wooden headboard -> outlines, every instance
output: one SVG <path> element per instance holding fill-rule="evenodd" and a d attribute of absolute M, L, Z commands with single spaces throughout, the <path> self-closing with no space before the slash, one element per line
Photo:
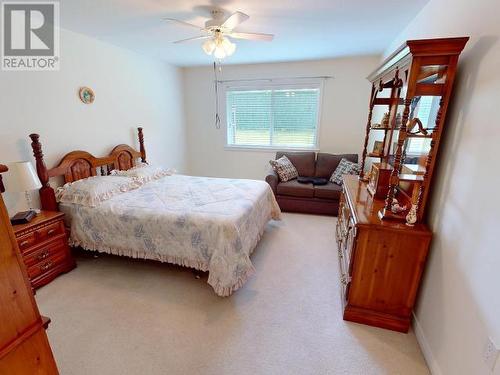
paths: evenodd
<path fill-rule="evenodd" d="M 2 175 L 1 174 L 8 171 L 8 167 L 2 164 L 0 164 L 0 193 L 3 193 L 5 190 L 2 179 Z"/>
<path fill-rule="evenodd" d="M 109 155 L 102 157 L 95 157 L 91 154 L 85 151 L 73 151 L 65 155 L 55 168 L 48 169 L 44 161 L 44 157 L 42 149 L 42 145 L 39 140 L 40 136 L 37 134 L 29 134 L 32 141 L 31 145 L 36 162 L 36 167 L 37 173 L 42 185 L 40 192 L 41 207 L 45 210 L 58 211 L 58 206 L 55 196 L 54 190 L 49 183 L 49 178 L 60 176 L 64 176 L 64 182 L 72 182 L 92 176 L 103 175 L 109 175 L 112 170 L 127 170 L 135 166 L 139 157 L 143 163 L 146 163 L 146 153 L 144 143 L 143 129 L 139 126 L 138 133 L 140 151 L 137 151 L 133 148 L 124 144 L 120 144 L 113 148 Z"/>

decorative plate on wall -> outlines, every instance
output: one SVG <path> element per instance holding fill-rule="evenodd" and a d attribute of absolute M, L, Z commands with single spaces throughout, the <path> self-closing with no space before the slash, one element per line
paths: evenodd
<path fill-rule="evenodd" d="M 95 95 L 92 89 L 88 87 L 81 87 L 79 91 L 79 96 L 82 102 L 86 104 L 90 104 L 94 102 L 95 96 Z"/>

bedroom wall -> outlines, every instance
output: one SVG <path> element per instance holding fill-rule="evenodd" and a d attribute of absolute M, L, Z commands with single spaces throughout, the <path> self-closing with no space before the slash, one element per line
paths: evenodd
<path fill-rule="evenodd" d="M 139 147 L 135 130 L 138 125 L 143 126 L 148 160 L 183 171 L 185 167 L 185 145 L 182 96 L 182 79 L 180 69 L 161 62 L 143 57 L 133 52 L 69 31 L 61 30 L 61 70 L 54 72 L 10 72 L 0 71 L 0 86 L 3 90 L 0 102 L 0 163 L 23 160 L 33 160 L 28 135 L 35 132 L 40 134 L 47 164 L 50 168 L 67 152 L 77 149 L 84 149 L 98 156 L 106 155 L 115 144 L 124 143 Z M 5 193 L 9 212 L 13 213 L 24 207 L 24 195 Z M 78 98 L 79 86 L 90 86 L 97 96 L 93 105 L 85 105 Z"/>
<path fill-rule="evenodd" d="M 380 56 L 361 56 L 349 58 L 301 62 L 243 65 L 224 65 L 222 74 L 218 77 L 223 80 L 328 76 L 335 76 L 325 82 L 320 130 L 320 148 L 322 152 L 343 153 L 361 152 L 363 143 L 370 89 L 370 84 L 365 78 L 378 64 Z M 275 151 L 225 150 L 225 124 L 218 130 L 214 127 L 215 106 L 213 67 L 183 68 L 186 120 L 189 151 L 187 156 L 189 173 L 198 175 L 239 178 L 263 179 L 269 167 L 268 161 L 274 157 Z"/>
<path fill-rule="evenodd" d="M 430 217 L 430 222 L 435 235 L 416 312 L 416 333 L 433 374 L 492 374 L 483 361 L 483 352 L 489 335 L 500 346 L 500 299 L 498 289 L 500 282 L 500 253 L 498 243 L 498 230 L 500 206 L 498 194 L 500 183 L 496 153 L 499 143 L 498 111 L 500 94 L 500 24 L 497 16 L 500 11 L 500 3 L 495 0 L 455 0 L 452 7 L 448 0 L 432 0 L 387 49 L 387 55 L 406 39 L 454 36 L 471 36 L 470 40 L 461 58 L 454 99 L 448 114 L 447 130 L 437 173 Z M 500 359 L 493 373 L 500 374 Z"/>

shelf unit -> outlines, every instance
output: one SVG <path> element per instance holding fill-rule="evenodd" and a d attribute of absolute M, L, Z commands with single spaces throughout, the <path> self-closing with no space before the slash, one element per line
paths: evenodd
<path fill-rule="evenodd" d="M 447 110 L 455 76 L 458 58 L 469 38 L 453 38 L 409 41 L 387 59 L 385 63 L 368 77 L 372 84 L 364 146 L 362 154 L 360 179 L 368 181 L 371 164 L 367 159 L 374 158 L 393 166 L 384 206 L 379 215 L 381 219 L 406 220 L 410 225 L 415 223 L 407 219 L 411 210 L 415 213 L 417 222 L 421 222 L 424 218 L 428 197 Z M 381 140 L 378 134 L 383 134 L 383 153 L 379 155 L 369 151 L 369 144 L 375 139 Z M 373 116 L 388 113 L 389 128 L 374 127 Z M 403 167 L 409 159 L 415 159 L 419 177 L 411 176 L 413 168 L 404 172 Z M 392 209 L 395 197 L 401 206 L 408 207 L 405 211 L 395 214 Z M 422 149 L 415 154 L 413 145 L 421 145 Z"/>
<path fill-rule="evenodd" d="M 366 132 L 362 156 L 362 172 L 359 179 L 355 176 L 344 176 L 336 232 L 340 273 L 343 319 L 407 333 L 411 322 L 411 315 L 417 294 L 433 234 L 426 224 L 424 216 L 441 137 L 445 127 L 445 119 L 459 56 L 469 38 L 449 38 L 445 39 L 417 40 L 408 41 L 385 61 L 369 78 L 372 85 Z M 374 155 L 367 150 L 375 140 L 383 142 L 382 155 Z M 373 123 L 388 124 L 390 128 L 381 132 L 373 128 Z"/>

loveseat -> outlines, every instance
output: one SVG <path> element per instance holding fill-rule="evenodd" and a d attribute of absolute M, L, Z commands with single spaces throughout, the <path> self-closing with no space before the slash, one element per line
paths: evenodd
<path fill-rule="evenodd" d="M 329 181 L 326 185 L 314 185 L 311 183 L 301 183 L 296 179 L 285 182 L 280 181 L 277 173 L 271 169 L 266 177 L 266 181 L 271 187 L 282 211 L 330 215 L 337 216 L 340 196 L 343 187 Z M 358 159 L 357 154 L 335 154 L 308 152 L 276 152 L 276 160 L 284 155 L 292 162 L 300 177 L 317 177 L 329 180 L 342 158 L 357 163 Z"/>

